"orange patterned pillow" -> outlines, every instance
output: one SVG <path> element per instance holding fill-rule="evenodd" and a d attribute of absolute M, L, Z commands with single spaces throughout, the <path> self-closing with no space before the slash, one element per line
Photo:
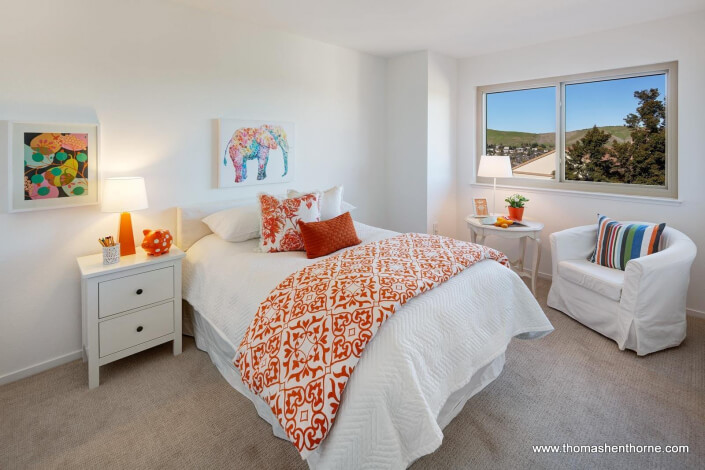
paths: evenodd
<path fill-rule="evenodd" d="M 344 248 L 360 244 L 361 242 L 356 233 L 353 221 L 349 212 L 345 213 L 331 219 L 324 221 L 307 223 L 303 221 L 298 222 L 306 252 L 309 259 L 315 258 L 327 255 Z"/>
<path fill-rule="evenodd" d="M 306 222 L 314 222 L 320 220 L 319 193 L 313 193 L 298 197 L 280 200 L 276 197 L 265 194 L 260 194 L 259 199 L 261 214 L 261 231 L 260 248 L 263 252 L 304 251 L 304 244 L 297 224 L 300 220 Z"/>

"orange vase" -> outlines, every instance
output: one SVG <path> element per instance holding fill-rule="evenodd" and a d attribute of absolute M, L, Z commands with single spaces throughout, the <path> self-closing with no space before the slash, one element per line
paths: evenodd
<path fill-rule="evenodd" d="M 519 221 L 521 221 L 523 216 L 524 208 L 524 207 L 519 208 L 511 207 L 512 206 L 508 207 L 509 213 L 509 217 L 514 220 Z"/>

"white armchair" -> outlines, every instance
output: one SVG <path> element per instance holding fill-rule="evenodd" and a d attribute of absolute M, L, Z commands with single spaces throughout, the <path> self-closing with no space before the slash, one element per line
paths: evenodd
<path fill-rule="evenodd" d="M 548 305 L 563 312 L 592 329 L 616 341 L 621 350 L 630 349 L 641 355 L 679 345 L 686 336 L 686 298 L 690 277 L 690 270 L 697 251 L 695 244 L 684 234 L 667 226 L 662 234 L 660 251 L 628 262 L 625 271 L 604 267 L 586 260 L 595 248 L 597 233 L 597 224 L 569 229 L 551 234 L 550 239 L 552 254 L 552 284 L 548 298 Z"/>

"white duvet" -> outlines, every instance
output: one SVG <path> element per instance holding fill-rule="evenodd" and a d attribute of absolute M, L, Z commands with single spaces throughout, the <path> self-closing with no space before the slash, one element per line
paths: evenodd
<path fill-rule="evenodd" d="M 437 449 L 443 440 L 442 428 L 460 411 L 465 400 L 491 382 L 501 371 L 504 352 L 512 337 L 537 338 L 549 333 L 553 328 L 528 289 L 515 273 L 495 261 L 487 260 L 478 263 L 436 288 L 412 299 L 387 320 L 366 348 L 346 387 L 336 421 L 326 439 L 307 460 L 311 468 L 404 468 L 416 459 Z M 214 234 L 200 240 L 188 250 L 184 263 L 184 298 L 220 332 L 236 348 L 242 340 L 262 300 L 289 274 L 317 260 L 307 260 L 303 252 L 268 254 L 255 251 L 259 240 L 237 243 L 225 242 Z M 390 237 L 397 233 L 355 223 L 363 243 Z M 277 424 L 260 412 L 276 428 Z"/>

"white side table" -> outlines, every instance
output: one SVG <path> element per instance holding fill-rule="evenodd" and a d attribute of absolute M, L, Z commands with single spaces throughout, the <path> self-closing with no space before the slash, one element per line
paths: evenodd
<path fill-rule="evenodd" d="M 482 218 L 477 218 L 469 216 L 465 219 L 471 232 L 471 238 L 474 243 L 484 244 L 486 237 L 490 235 L 494 235 L 508 239 L 519 239 L 521 242 L 521 255 L 519 259 L 515 261 L 510 261 L 511 265 L 520 276 L 531 279 L 531 288 L 532 292 L 536 297 L 536 283 L 541 253 L 541 242 L 540 235 L 545 224 L 536 221 L 524 220 L 521 222 L 526 227 L 512 226 L 506 229 L 492 225 L 482 225 Z M 527 239 L 533 239 L 534 249 L 533 264 L 530 273 L 524 271 L 526 251 L 526 243 Z"/>
<path fill-rule="evenodd" d="M 135 255 L 123 256 L 117 264 L 103 265 L 102 254 L 79 257 L 77 261 L 81 272 L 82 302 L 83 356 L 88 362 L 89 389 L 99 386 L 99 367 L 162 343 L 173 341 L 173 355 L 182 354 L 182 344 L 181 262 L 185 254 L 178 247 L 172 246 L 169 252 L 160 256 L 149 256 L 138 246 Z"/>

